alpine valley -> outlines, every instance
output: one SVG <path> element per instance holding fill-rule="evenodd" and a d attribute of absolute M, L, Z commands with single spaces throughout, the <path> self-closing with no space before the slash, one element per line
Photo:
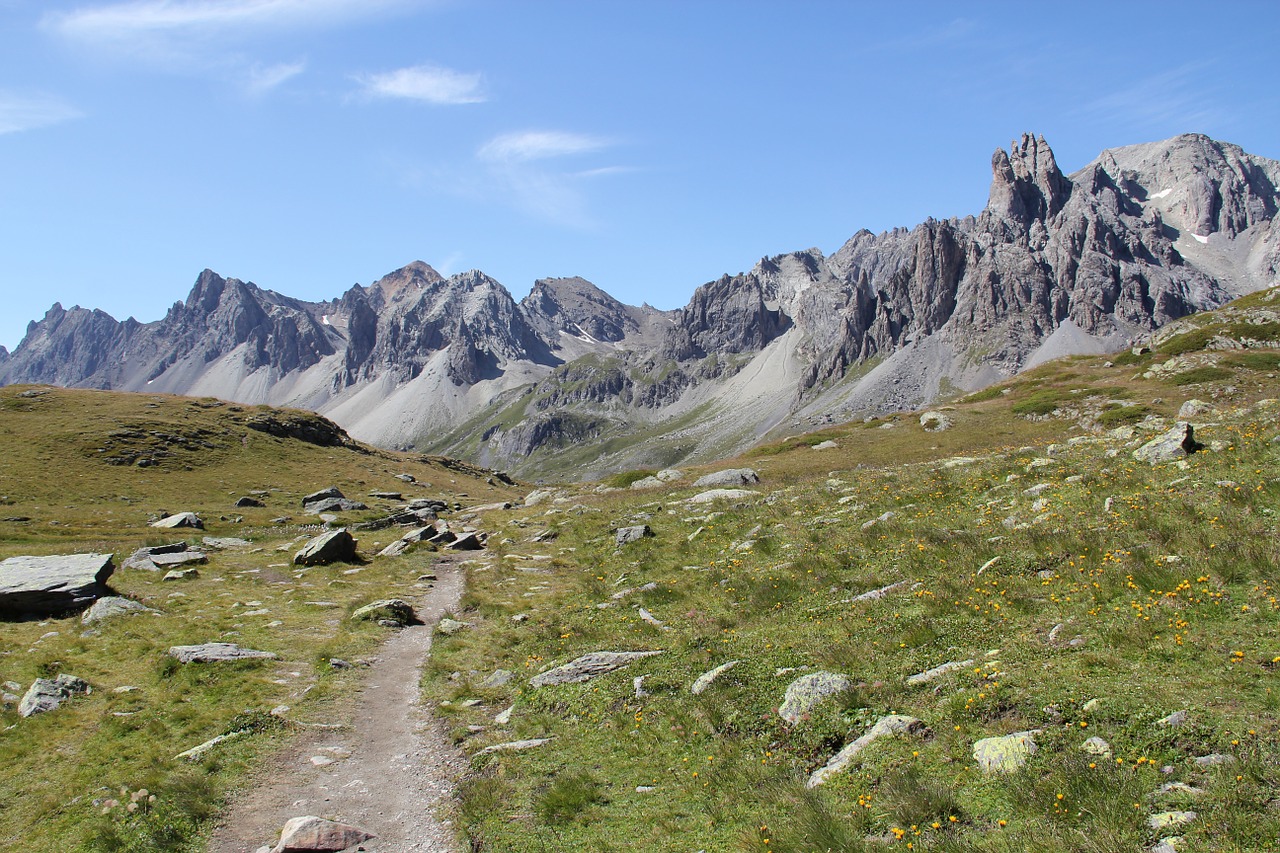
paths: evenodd
<path fill-rule="evenodd" d="M 101 311 L 53 306 L 11 354 L 0 347 L 0 384 L 41 383 L 73 387 L 168 393 L 310 409 L 328 416 L 359 440 L 387 447 L 447 454 L 526 476 L 598 477 L 608 472 L 720 459 L 776 435 L 921 405 L 980 388 L 1062 355 L 1107 353 L 1132 345 L 1166 323 L 1280 282 L 1280 227 L 1276 223 L 1280 164 L 1198 134 L 1108 150 L 1078 171 L 1064 176 L 1045 140 L 1028 135 L 993 156 L 989 202 L 980 214 L 876 234 L 861 230 L 829 257 L 815 248 L 760 260 L 750 271 L 703 284 L 676 312 L 624 305 L 583 278 L 541 279 L 519 303 L 497 280 L 475 270 L 446 278 L 418 261 L 327 302 L 304 302 L 205 269 L 186 298 L 156 322 L 117 321 Z"/>

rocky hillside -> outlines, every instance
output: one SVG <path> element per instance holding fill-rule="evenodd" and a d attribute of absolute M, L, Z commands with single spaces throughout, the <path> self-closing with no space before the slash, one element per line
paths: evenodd
<path fill-rule="evenodd" d="M 445 278 L 420 261 L 326 303 L 307 303 L 205 270 L 188 296 L 157 323 L 118 322 L 102 312 L 54 305 L 12 354 L 0 353 L 0 381 L 211 395 L 242 402 L 296 405 L 325 413 L 363 441 L 455 454 L 529 475 L 559 472 L 588 476 L 625 468 L 707 459 L 744 449 L 772 433 L 917 406 L 958 391 L 977 389 L 1057 356 L 1118 350 L 1174 320 L 1278 282 L 1280 240 L 1275 223 L 1280 164 L 1197 134 L 1108 151 L 1072 175 L 1062 173 L 1045 139 L 1026 136 L 993 156 L 990 199 L 981 214 L 877 234 L 861 230 L 830 257 L 814 249 L 763 259 L 750 271 L 707 283 L 677 312 L 625 306 L 582 278 L 543 280 L 519 303 L 497 282 L 477 270 Z"/>

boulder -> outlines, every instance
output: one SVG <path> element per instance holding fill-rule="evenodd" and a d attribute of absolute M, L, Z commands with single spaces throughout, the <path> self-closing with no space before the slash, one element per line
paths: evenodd
<path fill-rule="evenodd" d="M 921 415 L 919 421 L 920 425 L 924 430 L 934 432 L 943 431 L 953 426 L 953 422 L 951 418 L 941 412 L 933 411 L 928 411 Z"/>
<path fill-rule="evenodd" d="M 448 544 L 448 548 L 452 550 L 463 551 L 483 550 L 484 544 L 477 533 L 471 532 L 464 534 Z"/>
<path fill-rule="evenodd" d="M 23 697 L 18 708 L 19 715 L 25 718 L 35 714 L 54 710 L 64 702 L 76 695 L 91 693 L 91 687 L 87 682 L 74 676 L 62 674 L 53 679 L 37 678 Z"/>
<path fill-rule="evenodd" d="M 237 508 L 261 508 L 265 506 L 263 502 L 257 498 L 245 496 L 238 499 L 234 505 Z"/>
<path fill-rule="evenodd" d="M 749 468 L 725 469 L 724 470 L 707 474 L 699 478 L 692 484 L 694 488 L 717 487 L 735 487 L 755 484 L 759 482 L 759 476 L 755 470 Z"/>
<path fill-rule="evenodd" d="M 1132 455 L 1135 460 L 1147 462 L 1154 465 L 1183 458 L 1204 447 L 1195 440 L 1192 424 L 1185 422 L 1180 422 L 1171 429 L 1133 451 Z"/>
<path fill-rule="evenodd" d="M 470 627 L 470 623 L 465 622 L 446 617 L 440 620 L 437 626 L 438 632 L 447 636 L 453 636 L 466 628 Z"/>
<path fill-rule="evenodd" d="M 530 681 L 531 687 L 540 687 L 563 684 L 584 682 L 627 666 L 635 661 L 663 653 L 659 651 L 646 651 L 624 652 L 600 651 L 584 655 L 570 662 L 534 676 Z"/>
<path fill-rule="evenodd" d="M 189 545 L 185 542 L 178 542 L 162 545 L 139 548 L 123 561 L 122 568 L 131 569 L 142 569 L 154 571 L 159 567 L 152 561 L 152 556 L 174 554 L 188 551 Z"/>
<path fill-rule="evenodd" d="M 336 562 L 352 562 L 356 560 L 356 541 L 345 528 L 322 534 L 308 541 L 295 555 L 293 562 L 297 565 L 307 566 L 324 565 Z"/>
<path fill-rule="evenodd" d="M 280 840 L 270 853 L 305 853 L 319 851 L 335 853 L 352 847 L 377 836 L 358 827 L 313 816 L 302 816 L 290 819 L 282 828 Z"/>
<path fill-rule="evenodd" d="M 213 642 L 197 645 L 174 646 L 168 649 L 167 654 L 182 663 L 215 663 L 257 659 L 277 660 L 279 655 L 269 652 L 244 648 L 230 643 Z"/>
<path fill-rule="evenodd" d="M 304 496 L 301 502 L 303 507 L 305 508 L 312 504 L 323 500 L 335 498 L 340 499 L 346 497 L 335 487 L 329 487 Z"/>
<path fill-rule="evenodd" d="M 495 688 L 503 686 L 510 682 L 515 674 L 510 670 L 498 668 L 480 684 L 480 688 Z"/>
<path fill-rule="evenodd" d="M 403 493 L 399 492 L 383 491 L 371 491 L 368 496 L 379 500 L 394 501 L 399 502 L 404 500 Z"/>
<path fill-rule="evenodd" d="M 710 503 L 719 500 L 739 500 L 759 497 L 759 493 L 750 490 L 719 488 L 702 492 L 686 500 L 685 503 L 696 504 Z"/>
<path fill-rule="evenodd" d="M 194 512 L 183 512 L 167 516 L 150 524 L 151 528 L 172 529 L 183 528 L 204 529 L 204 522 Z"/>
<path fill-rule="evenodd" d="M 131 615 L 139 613 L 156 613 L 157 611 L 133 600 L 119 596 L 107 596 L 97 600 L 81 617 L 82 623 L 87 626 L 91 626 L 119 616 Z"/>
<path fill-rule="evenodd" d="M 615 544 L 619 547 L 635 542 L 647 537 L 652 537 L 655 535 L 648 525 L 634 526 L 619 528 L 615 531 Z"/>
<path fill-rule="evenodd" d="M 702 674 L 695 680 L 691 686 L 690 691 L 693 695 L 699 695 L 709 688 L 715 681 L 721 675 L 740 663 L 738 659 L 720 665 L 709 671 Z"/>
<path fill-rule="evenodd" d="M 953 661 L 941 664 L 923 672 L 907 677 L 905 682 L 909 686 L 916 686 L 925 684 L 954 670 L 967 668 L 973 666 L 975 662 L 972 658 L 962 661 Z"/>
<path fill-rule="evenodd" d="M 17 617 L 40 617 L 86 606 L 107 593 L 106 582 L 115 569 L 111 554 L 75 554 L 69 555 L 34 557 L 26 556 L 13 557 L 0 562 L 0 616 Z"/>
<path fill-rule="evenodd" d="M 983 771 L 990 773 L 1006 773 L 1015 771 L 1025 765 L 1027 761 L 1038 749 L 1035 739 L 1036 730 L 1013 733 L 1005 736 L 984 738 L 974 743 L 973 754 L 975 760 Z"/>
<path fill-rule="evenodd" d="M 199 570 L 195 568 L 188 568 L 184 569 L 175 569 L 168 572 L 160 579 L 163 582 L 184 581 L 193 580 L 199 577 Z"/>
<path fill-rule="evenodd" d="M 836 449 L 839 445 L 834 441 L 830 440 L 826 440 L 811 446 L 812 450 L 821 450 Z"/>
<path fill-rule="evenodd" d="M 317 515 L 335 512 L 344 512 L 368 509 L 366 504 L 341 497 L 335 498 L 326 498 L 305 505 L 306 512 Z"/>
<path fill-rule="evenodd" d="M 407 552 L 413 546 L 413 542 L 403 539 L 399 539 L 394 541 L 378 552 L 378 556 L 383 557 L 390 557 L 399 556 Z"/>
<path fill-rule="evenodd" d="M 253 543 L 242 538 L 232 537 L 203 537 L 202 542 L 206 547 L 218 550 L 245 548 L 251 547 Z"/>
<path fill-rule="evenodd" d="M 783 703 L 777 712 L 789 723 L 795 724 L 821 702 L 829 697 L 847 690 L 853 685 L 851 681 L 846 675 L 820 671 L 801 676 L 793 681 L 786 689 Z"/>
<path fill-rule="evenodd" d="M 887 715 L 880 718 L 866 733 L 847 745 L 829 760 L 824 767 L 820 768 L 811 774 L 805 786 L 812 788 L 822 784 L 836 774 L 841 772 L 868 746 L 874 741 L 883 737 L 910 736 L 923 737 L 928 736 L 929 730 L 920 719 L 904 715 Z"/>
<path fill-rule="evenodd" d="M 411 604 L 401 599 L 386 599 L 376 601 L 359 608 L 352 613 L 351 619 L 355 621 L 375 620 L 381 623 L 389 621 L 401 626 L 413 624 L 419 622 Z"/>
<path fill-rule="evenodd" d="M 476 752 L 474 756 L 482 756 L 500 752 L 521 751 L 541 746 L 551 741 L 554 738 L 536 738 L 496 744 L 482 749 Z"/>
<path fill-rule="evenodd" d="M 1156 831 L 1184 826 L 1196 820 L 1199 815 L 1194 811 L 1168 811 L 1151 815 L 1148 819 L 1147 824 L 1149 828 Z"/>
<path fill-rule="evenodd" d="M 207 564 L 208 560 L 206 553 L 193 550 L 187 550 L 175 553 L 152 554 L 149 560 L 156 569 L 173 569 L 186 566 Z"/>

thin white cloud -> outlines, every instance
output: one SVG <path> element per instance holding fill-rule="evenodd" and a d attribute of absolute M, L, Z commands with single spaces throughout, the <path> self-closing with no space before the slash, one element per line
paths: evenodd
<path fill-rule="evenodd" d="M 1101 120 L 1140 126 L 1158 126 L 1180 132 L 1203 128 L 1223 120 L 1224 112 L 1218 105 L 1221 100 L 1211 86 L 1204 82 L 1212 76 L 1207 74 L 1207 63 L 1191 63 L 1143 78 L 1082 105 L 1075 112 Z"/>
<path fill-rule="evenodd" d="M 46 95 L 21 95 L 0 91 L 0 135 L 35 129 L 82 117 L 82 113 L 59 98 Z"/>
<path fill-rule="evenodd" d="M 246 91 L 253 96 L 262 96 L 278 87 L 289 80 L 303 73 L 306 69 L 306 63 L 302 61 L 291 63 L 282 63 L 269 66 L 255 66 L 249 70 L 246 83 Z"/>
<path fill-rule="evenodd" d="M 275 29 L 300 25 L 332 24 L 376 14 L 390 7 L 408 5 L 402 0 L 131 0 L 99 6 L 82 7 L 68 12 L 49 13 L 44 18 L 45 26 L 66 37 L 93 43 L 126 43 L 160 36 L 179 35 L 234 29 Z"/>
<path fill-rule="evenodd" d="M 499 135 L 482 146 L 477 155 L 481 160 L 498 163 L 508 163 L 525 162 L 597 151 L 608 146 L 609 142 L 603 138 L 566 132 L 534 130 Z"/>
<path fill-rule="evenodd" d="M 460 104 L 479 103 L 486 100 L 482 76 L 477 73 L 465 73 L 433 65 L 419 65 L 383 73 L 357 75 L 356 79 L 363 86 L 365 95 L 372 97 L 415 100 L 436 104 Z"/>

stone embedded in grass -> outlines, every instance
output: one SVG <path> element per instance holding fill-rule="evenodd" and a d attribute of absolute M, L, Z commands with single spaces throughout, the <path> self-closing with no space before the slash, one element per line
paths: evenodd
<path fill-rule="evenodd" d="M 111 554 L 74 554 L 42 557 L 20 556 L 0 561 L 0 616 L 46 616 L 87 605 L 107 593 L 106 582 L 115 569 Z"/>
<path fill-rule="evenodd" d="M 515 676 L 512 671 L 504 669 L 497 669 L 480 684 L 480 688 L 493 688 L 500 687 L 508 683 Z"/>
<path fill-rule="evenodd" d="M 1236 762 L 1234 756 L 1217 753 L 1213 753 L 1208 755 L 1196 757 L 1192 759 L 1193 763 L 1200 767 L 1213 767 Z"/>
<path fill-rule="evenodd" d="M 846 675 L 820 671 L 801 676 L 793 681 L 786 689 L 783 703 L 777 712 L 788 722 L 794 724 L 825 699 L 849 689 L 853 684 Z"/>
<path fill-rule="evenodd" d="M 296 565 L 310 566 L 327 564 L 335 562 L 353 562 L 356 558 L 356 541 L 345 528 L 322 534 L 310 540 L 296 554 L 293 561 Z"/>
<path fill-rule="evenodd" d="M 1171 836 L 1161 840 L 1150 849 L 1150 853 L 1178 853 L 1185 840 L 1180 836 Z"/>
<path fill-rule="evenodd" d="M 1080 746 L 1081 751 L 1093 755 L 1108 757 L 1112 756 L 1112 749 L 1109 743 L 1104 739 L 1096 736 L 1086 739 Z"/>
<path fill-rule="evenodd" d="M 941 412 L 933 411 L 928 411 L 920 415 L 919 423 L 922 428 L 927 431 L 936 432 L 944 431 L 953 426 L 953 422 L 951 418 Z"/>
<path fill-rule="evenodd" d="M 1147 824 L 1150 829 L 1155 830 L 1184 826 L 1196 820 L 1198 814 L 1194 811 L 1169 811 L 1151 815 L 1148 819 Z"/>
<path fill-rule="evenodd" d="M 953 661 L 941 664 L 923 672 L 907 677 L 905 683 L 909 686 L 916 686 L 925 684 L 952 671 L 969 667 L 976 663 L 972 658 L 962 661 Z"/>
<path fill-rule="evenodd" d="M 447 547 L 451 550 L 464 551 L 468 551 L 483 550 L 485 546 L 479 535 L 474 532 L 468 532 L 450 542 Z"/>
<path fill-rule="evenodd" d="M 416 614 L 409 603 L 400 599 L 387 599 L 376 601 L 359 608 L 352 613 L 351 620 L 356 621 L 376 621 L 380 624 L 390 622 L 397 626 L 406 626 L 417 622 Z"/>
<path fill-rule="evenodd" d="M 732 487 L 752 485 L 759 482 L 759 476 L 755 470 L 748 468 L 737 468 L 724 470 L 707 474 L 699 478 L 692 484 L 694 488 L 717 487 Z"/>
<path fill-rule="evenodd" d="M 190 568 L 186 569 L 177 569 L 167 572 L 161 579 L 162 582 L 167 582 L 193 580 L 200 576 L 199 570 L 195 568 Z"/>
<path fill-rule="evenodd" d="M 811 446 L 811 449 L 816 450 L 823 450 L 836 449 L 839 445 L 835 442 L 831 440 L 826 440 Z"/>
<path fill-rule="evenodd" d="M 1132 457 L 1138 461 L 1144 461 L 1154 465 L 1184 458 L 1203 447 L 1194 439 L 1194 430 L 1191 424 L 1186 422 L 1180 422 L 1171 429 L 1133 451 Z"/>
<path fill-rule="evenodd" d="M 305 505 L 305 511 L 311 514 L 318 515 L 330 513 L 356 511 L 368 509 L 367 505 L 361 502 L 339 497 L 340 498 L 327 498 L 314 502 Z"/>
<path fill-rule="evenodd" d="M 453 636 L 466 628 L 471 627 L 470 623 L 461 621 L 446 617 L 440 620 L 437 626 L 437 631 L 442 634 L 448 636 Z"/>
<path fill-rule="evenodd" d="M 693 504 L 700 504 L 709 503 L 720 500 L 741 500 L 759 498 L 760 494 L 752 490 L 721 488 L 705 491 L 687 499 L 684 503 Z"/>
<path fill-rule="evenodd" d="M 304 496 L 301 502 L 302 506 L 306 507 L 310 504 L 329 499 L 340 499 L 345 497 L 341 491 L 336 487 L 329 487 Z"/>
<path fill-rule="evenodd" d="M 130 615 L 140 613 L 156 613 L 157 611 L 133 600 L 119 596 L 107 596 L 97 600 L 82 616 L 81 620 L 84 625 L 94 625 L 118 616 Z"/>
<path fill-rule="evenodd" d="M 1156 724 L 1163 727 L 1175 728 L 1184 726 L 1189 720 L 1189 712 L 1184 709 L 1172 713 L 1156 721 Z"/>
<path fill-rule="evenodd" d="M 903 580 L 875 589 L 860 594 L 844 603 L 856 603 L 882 599 L 888 594 L 904 587 L 912 582 L 908 580 Z"/>
<path fill-rule="evenodd" d="M 549 742 L 555 738 L 536 738 L 503 743 L 493 745 L 482 749 L 475 753 L 475 756 L 482 756 L 500 752 L 521 751 L 538 747 Z"/>
<path fill-rule="evenodd" d="M 175 569 L 183 566 L 207 564 L 208 560 L 206 553 L 193 550 L 185 550 L 180 552 L 150 555 L 149 560 L 156 569 Z"/>
<path fill-rule="evenodd" d="M 806 787 L 813 788 L 824 783 L 836 774 L 841 772 L 868 746 L 877 739 L 884 737 L 908 735 L 918 737 L 927 737 L 931 732 L 920 719 L 904 715 L 887 715 L 882 717 L 865 733 L 854 741 L 847 745 L 828 761 L 825 766 L 813 772 L 807 780 Z"/>
<path fill-rule="evenodd" d="M 212 642 L 196 645 L 173 646 L 168 649 L 167 654 L 182 663 L 213 663 L 260 659 L 275 660 L 279 656 L 270 652 L 245 648 L 231 643 Z"/>
<path fill-rule="evenodd" d="M 18 708 L 18 715 L 25 718 L 38 713 L 42 713 L 54 710 L 64 702 L 76 695 L 91 693 L 92 689 L 88 682 L 74 676 L 62 674 L 53 679 L 36 679 L 23 697 Z"/>
<path fill-rule="evenodd" d="M 615 532 L 615 546 L 620 547 L 640 540 L 647 537 L 654 537 L 655 535 L 651 528 L 647 525 L 638 525 L 634 526 L 618 528 Z"/>
<path fill-rule="evenodd" d="M 190 548 L 187 542 L 178 542 L 163 545 L 146 547 L 135 550 L 122 564 L 122 568 L 131 569 L 141 569 L 155 571 L 158 567 L 152 558 L 159 555 L 166 555 L 184 552 Z"/>
<path fill-rule="evenodd" d="M 711 670 L 704 673 L 695 680 L 691 686 L 690 691 L 693 695 L 699 695 L 709 688 L 716 680 L 719 676 L 736 666 L 741 661 L 737 660 L 733 660 L 720 665 Z"/>
<path fill-rule="evenodd" d="M 181 528 L 204 529 L 204 522 L 194 512 L 183 512 L 167 516 L 150 524 L 151 528 L 174 529 Z"/>
<path fill-rule="evenodd" d="M 1003 736 L 984 738 L 974 743 L 973 754 L 975 760 L 983 771 L 990 773 L 1009 773 L 1021 768 L 1038 749 L 1035 739 L 1038 730 L 1030 730 Z"/>
<path fill-rule="evenodd" d="M 662 651 L 646 651 L 624 652 L 600 651 L 584 655 L 570 662 L 534 676 L 530 681 L 531 686 L 540 687 L 570 683 L 580 683 L 617 670 L 646 657 L 662 654 Z"/>
<path fill-rule="evenodd" d="M 283 827 L 280 840 L 270 853 L 314 853 L 319 850 L 334 853 L 353 847 L 378 836 L 359 827 L 312 816 L 302 816 L 290 819 Z"/>

